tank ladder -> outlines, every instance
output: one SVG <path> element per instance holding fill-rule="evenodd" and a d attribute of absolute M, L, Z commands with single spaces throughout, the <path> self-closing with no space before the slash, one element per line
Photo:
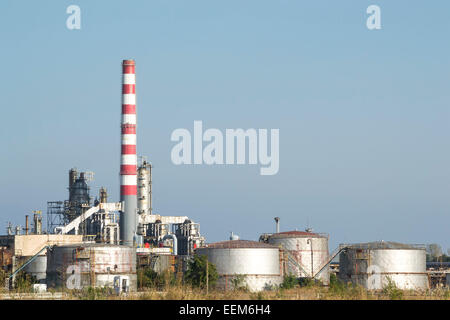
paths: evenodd
<path fill-rule="evenodd" d="M 340 253 L 348 247 L 347 245 L 341 245 L 335 249 L 331 254 L 327 260 L 321 265 L 317 272 L 313 274 L 313 278 L 314 278 L 322 272 L 325 267 L 329 265 L 334 258 Z"/>

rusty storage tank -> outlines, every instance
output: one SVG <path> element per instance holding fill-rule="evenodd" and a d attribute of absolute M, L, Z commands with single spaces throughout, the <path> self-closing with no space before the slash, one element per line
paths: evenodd
<path fill-rule="evenodd" d="M 338 278 L 343 281 L 359 285 L 371 290 L 379 290 L 386 286 L 390 280 L 394 282 L 399 289 L 426 289 L 429 287 L 428 278 L 426 270 L 426 251 L 424 245 L 411 245 L 392 242 L 379 241 L 375 242 L 345 245 L 340 245 L 343 249 L 339 257 L 339 271 Z"/>
<path fill-rule="evenodd" d="M 56 246 L 47 252 L 47 287 L 73 289 L 80 289 L 86 287 L 114 287 L 117 279 L 122 283 L 124 278 L 129 291 L 136 291 L 137 287 L 136 266 L 136 249 L 132 247 L 107 244 L 102 244 L 91 243 L 87 244 L 81 244 Z"/>
<path fill-rule="evenodd" d="M 206 255 L 209 261 L 216 266 L 219 277 L 217 283 L 217 287 L 221 289 L 232 289 L 235 285 L 246 286 L 251 291 L 259 291 L 281 285 L 282 277 L 280 265 L 280 253 L 277 247 L 264 243 L 245 240 L 231 240 L 209 244 L 205 247 L 197 248 L 195 252 L 200 255 Z"/>
<path fill-rule="evenodd" d="M 274 234 L 268 236 L 268 243 L 279 247 L 285 251 L 288 256 L 286 260 L 287 262 L 287 272 L 298 277 L 314 277 L 319 280 L 325 285 L 329 285 L 329 280 L 330 278 L 329 267 L 323 267 L 328 261 L 329 256 L 328 245 L 329 236 L 327 234 L 308 232 L 310 231 L 288 231 Z"/>

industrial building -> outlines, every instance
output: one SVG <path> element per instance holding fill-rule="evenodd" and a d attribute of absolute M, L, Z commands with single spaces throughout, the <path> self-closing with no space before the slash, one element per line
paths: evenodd
<path fill-rule="evenodd" d="M 101 187 L 95 199 L 91 194 L 89 185 L 95 173 L 74 168 L 69 170 L 68 188 L 69 192 L 67 200 L 47 201 L 47 231 L 42 231 L 42 214 L 36 212 L 33 218 L 33 229 L 29 228 L 27 215 L 25 228 L 9 224 L 6 236 L 0 236 L 1 268 L 10 274 L 6 286 L 13 287 L 15 276 L 21 271 L 31 274 L 38 281 L 51 287 L 64 289 L 109 286 L 123 291 L 136 290 L 136 265 L 142 266 L 151 265 L 158 270 L 173 267 L 174 263 L 169 257 L 179 256 L 181 260 L 192 255 L 195 249 L 204 245 L 205 239 L 200 233 L 200 225 L 186 216 L 166 216 L 154 213 L 152 206 L 152 165 L 144 158 L 138 165 L 136 130 L 137 121 L 136 104 L 136 66 L 134 60 L 123 60 L 122 65 L 121 138 L 120 175 L 120 202 L 108 202 L 107 188 Z M 71 276 L 81 281 L 74 286 L 70 285 Z"/>
<path fill-rule="evenodd" d="M 330 282 L 330 272 L 336 273 L 340 280 L 378 291 L 391 280 L 401 289 L 428 289 L 434 282 L 449 286 L 448 267 L 427 271 L 425 250 L 424 246 L 402 244 L 393 242 L 377 242 L 341 245 L 330 253 L 328 234 L 314 232 L 309 227 L 304 231 L 292 230 L 280 232 L 280 217 L 276 217 L 276 233 L 263 233 L 257 241 L 241 240 L 233 233 L 230 240 L 207 244 L 200 231 L 200 225 L 187 216 L 169 216 L 155 212 L 152 200 L 152 164 L 143 156 L 138 163 L 137 152 L 136 65 L 134 60 L 122 60 L 121 139 L 120 168 L 119 172 L 120 200 L 109 202 L 107 188 L 101 187 L 97 195 L 92 195 L 90 185 L 95 173 L 71 168 L 68 172 L 68 199 L 47 202 L 47 230 L 43 230 L 41 211 L 33 211 L 32 223 L 29 227 L 29 216 L 25 216 L 25 227 L 8 225 L 6 235 L 0 236 L 0 266 L 8 275 L 6 287 L 13 288 L 16 275 L 22 271 L 32 275 L 39 284 L 57 289 L 82 289 L 88 287 L 112 287 L 119 293 L 137 290 L 137 270 L 147 266 L 160 273 L 169 270 L 181 276 L 186 269 L 186 262 L 195 254 L 207 256 L 209 262 L 215 265 L 219 274 L 218 288 L 228 290 L 242 285 L 254 292 L 278 287 L 286 275 L 317 280 L 326 287 Z M 339 255 L 339 263 L 332 262 Z"/>

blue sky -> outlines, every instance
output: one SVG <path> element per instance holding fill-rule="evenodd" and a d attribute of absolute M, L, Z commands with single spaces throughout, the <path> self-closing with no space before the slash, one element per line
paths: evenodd
<path fill-rule="evenodd" d="M 0 33 L 2 72 L 0 79 L 3 118 L 0 139 L 3 151 L 0 161 L 1 234 L 8 221 L 24 225 L 24 215 L 35 209 L 46 210 L 46 201 L 67 199 L 67 171 L 72 167 L 96 172 L 92 189 L 96 194 L 100 186 L 108 187 L 111 201 L 119 201 L 119 183 L 121 59 L 134 58 L 137 64 L 138 124 L 138 153 L 147 156 L 154 166 L 154 209 L 160 214 L 188 216 L 201 223 L 202 232 L 210 242 L 226 239 L 231 230 L 246 239 L 257 239 L 260 233 L 274 231 L 273 217 L 281 216 L 281 230 L 304 229 L 308 223 L 315 231 L 330 233 L 330 250 L 340 243 L 386 240 L 414 243 L 438 243 L 449 249 L 450 199 L 450 128 L 450 60 L 449 21 L 450 3 L 446 1 L 251 1 L 19 1 L 5 0 L 0 3 Z M 178 128 L 193 130 L 193 120 L 202 120 L 205 128 L 280 128 L 280 172 L 274 176 L 259 176 L 259 166 L 174 166 L 170 159 L 172 131 Z M 366 28 L 366 9 L 371 3 L 381 6 L 382 30 L 370 31 Z M 71 3 L 81 7 L 81 30 L 68 30 L 66 9 Z"/>

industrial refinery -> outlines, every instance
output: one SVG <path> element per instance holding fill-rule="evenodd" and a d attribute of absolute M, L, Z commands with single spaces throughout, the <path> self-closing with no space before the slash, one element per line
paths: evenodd
<path fill-rule="evenodd" d="M 42 211 L 34 210 L 32 216 L 25 216 L 25 227 L 9 224 L 5 235 L 0 236 L 0 266 L 7 275 L 4 287 L 9 290 L 14 289 L 18 272 L 24 272 L 34 277 L 36 290 L 69 290 L 93 287 L 109 287 L 123 294 L 138 291 L 137 273 L 140 268 L 150 268 L 158 273 L 170 270 L 182 278 L 187 269 L 188 262 L 195 256 L 206 256 L 209 263 L 214 264 L 218 274 L 217 288 L 227 291 L 236 289 L 238 282 L 252 292 L 256 292 L 278 288 L 286 276 L 317 281 L 321 286 L 329 286 L 331 274 L 337 275 L 339 280 L 373 290 L 380 290 L 393 280 L 399 289 L 425 290 L 437 286 L 448 286 L 449 270 L 431 270 L 427 268 L 425 246 L 384 241 L 353 244 L 342 244 L 330 253 L 329 234 L 314 232 L 310 227 L 301 232 L 292 226 L 280 232 L 280 217 L 275 218 L 275 233 L 261 233 L 257 241 L 243 240 L 233 233 L 229 239 L 209 244 L 201 233 L 200 223 L 187 216 L 168 216 L 153 210 L 152 199 L 152 163 L 145 157 L 137 158 L 136 65 L 134 60 L 122 60 L 121 149 L 119 169 L 120 177 L 120 199 L 110 199 L 107 186 L 99 188 L 99 194 L 92 194 L 90 185 L 95 173 L 68 167 L 68 182 L 67 199 L 48 199 L 46 217 L 47 225 L 44 231 Z"/>

